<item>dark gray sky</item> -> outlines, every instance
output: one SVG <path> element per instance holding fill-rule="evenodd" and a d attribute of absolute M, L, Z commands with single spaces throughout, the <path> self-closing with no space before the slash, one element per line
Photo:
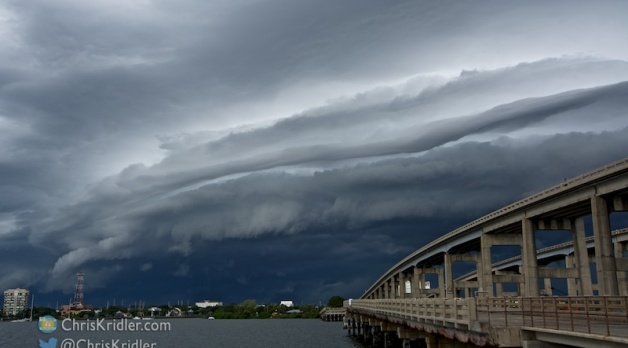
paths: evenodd
<path fill-rule="evenodd" d="M 568 178 L 628 156 L 628 29 L 628 1 L 435 2 L 431 1 L 295 1 L 291 0 L 209 1 L 192 0 L 28 1 L 0 0 L 0 288 L 26 287 L 36 292 L 44 305 L 70 298 L 78 270 L 86 272 L 86 301 L 101 305 L 111 299 L 160 303 L 209 299 L 236 302 L 252 298 L 264 303 L 288 299 L 301 303 L 326 302 L 330 296 L 358 297 L 384 271 L 423 244 L 493 210 Z"/>

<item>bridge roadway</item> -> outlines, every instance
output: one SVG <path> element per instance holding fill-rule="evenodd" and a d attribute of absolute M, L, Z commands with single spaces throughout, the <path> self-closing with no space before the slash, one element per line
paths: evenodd
<path fill-rule="evenodd" d="M 407 345 L 421 344 L 430 347 L 452 347 L 460 345 L 544 347 L 554 345 L 581 347 L 628 346 L 628 302 L 628 236 L 626 229 L 611 232 L 611 221 L 618 222 L 628 209 L 628 157 L 557 185 L 500 209 L 461 227 L 437 239 L 406 257 L 381 276 L 359 299 L 346 302 L 348 325 L 352 333 L 374 341 L 391 342 L 399 340 Z M 568 231 L 572 237 L 570 242 L 537 251 L 537 235 L 548 231 Z M 495 263 L 492 255 L 499 246 L 516 246 L 521 251 L 519 256 Z M 544 296 L 552 294 L 553 285 L 561 279 L 566 285 L 566 297 Z M 466 265 L 475 265 L 475 271 L 460 277 L 453 276 Z"/>

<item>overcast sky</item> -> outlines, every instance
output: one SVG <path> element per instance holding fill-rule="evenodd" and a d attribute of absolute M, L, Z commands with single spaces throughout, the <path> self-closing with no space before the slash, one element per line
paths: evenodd
<path fill-rule="evenodd" d="M 71 298 L 77 271 L 85 271 L 85 302 L 101 305 L 112 299 L 158 303 L 204 300 L 317 303 L 335 295 L 358 298 L 383 272 L 423 244 L 508 203 L 628 155 L 628 1 L 436 1 L 152 0 L 0 0 L 0 288 L 27 287 L 36 293 L 42 306 Z"/>

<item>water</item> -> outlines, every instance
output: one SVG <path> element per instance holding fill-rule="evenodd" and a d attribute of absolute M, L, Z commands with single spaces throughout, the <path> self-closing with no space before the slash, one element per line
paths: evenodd
<path fill-rule="evenodd" d="M 159 332 L 140 332 L 118 331 L 97 332 L 79 331 L 64 331 L 59 320 L 57 331 L 48 335 L 39 331 L 37 322 L 26 322 L 20 323 L 0 322 L 0 347 L 14 348 L 39 347 L 39 338 L 48 343 L 52 337 L 59 339 L 55 348 L 116 348 L 115 343 L 120 348 L 206 347 L 210 348 L 233 347 L 310 347 L 315 348 L 322 347 L 353 348 L 362 346 L 347 336 L 347 331 L 342 329 L 342 322 L 325 322 L 318 319 L 217 320 L 195 319 L 178 319 L 174 320 L 153 320 L 149 321 L 129 320 L 128 322 L 157 324 L 158 323 L 170 323 L 170 330 Z M 91 347 L 85 340 L 76 345 L 79 339 L 89 340 Z"/>

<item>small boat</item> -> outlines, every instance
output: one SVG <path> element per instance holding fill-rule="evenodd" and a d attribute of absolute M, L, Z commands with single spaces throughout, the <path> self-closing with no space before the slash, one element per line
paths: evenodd
<path fill-rule="evenodd" d="M 208 317 L 209 320 L 213 320 L 216 319 L 212 316 Z"/>
<path fill-rule="evenodd" d="M 135 320 L 141 320 L 141 318 L 137 316 L 136 316 L 131 319 Z"/>

